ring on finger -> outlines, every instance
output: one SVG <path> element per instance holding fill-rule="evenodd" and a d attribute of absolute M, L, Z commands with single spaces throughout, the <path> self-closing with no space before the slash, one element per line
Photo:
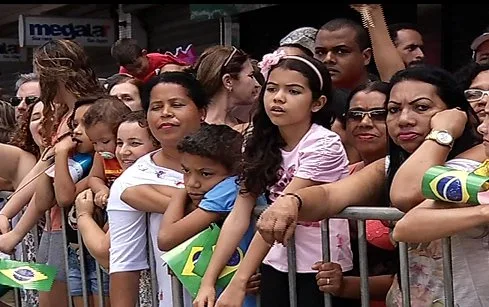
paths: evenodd
<path fill-rule="evenodd" d="M 328 278 L 330 277 L 326 278 L 326 285 L 329 285 L 330 283 L 330 278 Z"/>

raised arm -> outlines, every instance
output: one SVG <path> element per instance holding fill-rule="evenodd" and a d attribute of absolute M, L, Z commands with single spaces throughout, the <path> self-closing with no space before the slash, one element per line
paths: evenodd
<path fill-rule="evenodd" d="M 98 206 L 102 208 L 106 206 L 109 193 L 109 188 L 107 187 L 106 180 L 104 172 L 103 159 L 98 153 L 94 155 L 93 163 L 92 167 L 88 176 L 89 177 L 88 182 L 89 186 L 94 194 L 95 194 L 94 199 L 94 203 Z"/>
<path fill-rule="evenodd" d="M 76 197 L 76 184 L 71 177 L 70 171 L 69 170 L 68 161 L 71 151 L 75 148 L 76 144 L 70 137 L 66 137 L 56 144 L 55 149 L 55 164 L 54 187 L 54 191 L 56 199 L 57 204 L 62 207 L 70 206 L 73 204 Z"/>
<path fill-rule="evenodd" d="M 109 231 L 105 232 L 93 219 L 94 206 L 93 194 L 91 190 L 87 189 L 78 195 L 75 202 L 77 215 L 77 225 L 83 239 L 85 245 L 93 257 L 105 268 L 109 268 L 109 258 L 110 238 Z"/>
<path fill-rule="evenodd" d="M 364 20 L 364 26 L 366 26 L 369 33 L 372 46 L 372 49 L 375 62 L 382 81 L 389 82 L 392 76 L 398 71 L 405 69 L 405 65 L 394 44 L 389 34 L 382 6 L 379 4 L 355 4 L 350 7 L 362 14 L 362 20 Z M 365 10 L 369 12 L 371 23 L 366 21 L 364 16 L 361 12 Z"/>

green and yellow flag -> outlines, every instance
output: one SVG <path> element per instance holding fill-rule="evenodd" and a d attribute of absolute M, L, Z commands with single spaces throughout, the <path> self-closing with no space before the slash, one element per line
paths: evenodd
<path fill-rule="evenodd" d="M 237 248 L 231 257 L 221 273 L 218 278 L 216 285 L 221 288 L 225 288 L 229 283 L 237 270 L 241 262 L 244 257 L 244 252 L 239 246 Z M 204 246 L 204 247 L 194 267 L 194 271 L 197 275 L 204 276 L 206 270 L 209 264 L 215 248 L 215 244 L 213 245 L 208 244 Z"/>
<path fill-rule="evenodd" d="M 216 243 L 220 232 L 220 228 L 214 224 L 201 232 L 162 255 L 162 260 L 166 263 L 190 294 L 195 298 L 200 287 L 201 281 L 203 275 L 198 275 L 194 272 L 194 268 L 199 258 L 204 247 L 209 245 L 214 246 Z"/>
<path fill-rule="evenodd" d="M 422 191 L 424 196 L 429 199 L 439 200 L 447 202 L 462 203 L 466 203 L 476 205 L 483 203 L 488 203 L 485 200 L 485 195 L 489 189 L 489 174 L 488 170 L 489 163 L 487 160 L 473 172 L 469 172 L 457 170 L 448 167 L 440 166 L 436 166 L 432 167 L 424 174 L 422 182 Z"/>
<path fill-rule="evenodd" d="M 33 289 L 43 291 L 50 291 L 56 274 L 56 268 L 48 265 L 43 264 L 22 262 L 5 259 L 0 261 L 0 284 L 18 288 L 29 289 Z"/>

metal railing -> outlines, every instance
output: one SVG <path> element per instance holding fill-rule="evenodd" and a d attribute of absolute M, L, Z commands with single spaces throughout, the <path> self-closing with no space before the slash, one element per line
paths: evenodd
<path fill-rule="evenodd" d="M 368 262 L 366 228 L 365 220 L 373 220 L 396 221 L 403 217 L 403 213 L 395 208 L 375 207 L 349 207 L 337 215 L 330 218 L 356 220 L 358 228 L 358 241 L 361 294 L 360 295 L 362 306 L 369 306 L 370 298 L 368 276 Z M 453 288 L 450 238 L 443 238 L 442 243 L 443 271 L 445 298 L 445 306 L 454 307 L 454 295 Z M 400 278 L 402 295 L 402 307 L 411 306 L 409 279 L 408 245 L 399 241 Z M 290 244 L 287 244 L 289 293 L 290 307 L 297 307 L 296 276 L 296 254 L 294 238 L 292 238 Z M 84 306 L 89 307 L 88 293 L 86 283 L 87 276 L 82 237 L 78 231 L 78 239 L 80 246 L 80 268 L 82 277 L 83 301 Z M 323 262 L 330 262 L 329 225 L 329 219 L 324 219 L 321 224 Z M 152 298 L 153 306 L 158 306 L 156 278 L 156 270 L 151 242 L 149 238 L 149 258 L 152 281 Z M 176 277 L 172 276 L 173 307 L 183 307 L 183 287 Z M 99 306 L 104 306 L 102 275 L 97 262 L 97 274 Z M 65 264 L 66 272 L 69 272 L 68 257 L 68 244 L 65 231 L 63 231 Z M 14 289 L 15 307 L 22 306 L 18 289 Z M 324 294 L 324 307 L 332 307 L 330 294 Z M 265 208 L 261 207 L 254 210 L 257 217 Z M 69 298 L 69 306 L 73 306 L 73 302 Z M 63 218 L 63 229 L 67 229 Z M 68 282 L 68 297 L 71 298 L 69 288 Z"/>
<path fill-rule="evenodd" d="M 376 207 L 348 207 L 339 214 L 330 218 L 356 220 L 358 228 L 359 261 L 361 285 L 360 294 L 362 306 L 366 307 L 370 306 L 370 298 L 368 276 L 368 257 L 367 253 L 366 220 L 373 220 L 396 221 L 403 217 L 403 213 L 396 208 Z M 454 307 L 454 300 L 450 238 L 442 239 L 445 304 L 446 307 Z M 402 297 L 402 307 L 411 307 L 411 302 L 409 280 L 409 272 L 408 249 L 407 243 L 403 242 L 399 242 L 400 274 Z M 294 237 L 287 245 L 288 265 L 289 295 L 290 307 L 298 307 L 297 303 L 296 280 L 296 254 Z M 329 225 L 329 219 L 326 219 L 321 222 L 321 227 L 323 254 L 323 261 L 330 262 Z M 182 292 L 182 286 L 175 277 L 174 280 L 174 293 L 180 293 L 177 297 L 173 296 L 173 307 L 183 307 L 183 303 L 179 297 Z M 324 294 L 324 307 L 332 307 L 330 294 Z M 255 209 L 255 215 L 259 215 L 264 209 L 264 207 L 259 207 Z"/>

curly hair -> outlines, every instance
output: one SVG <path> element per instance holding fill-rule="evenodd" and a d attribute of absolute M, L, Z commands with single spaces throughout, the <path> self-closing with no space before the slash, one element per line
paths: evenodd
<path fill-rule="evenodd" d="M 129 113 L 128 113 L 123 116 L 120 124 L 127 123 L 138 123 L 139 126 L 146 129 L 151 140 L 153 145 L 156 147 L 160 147 L 160 143 L 154 137 L 149 128 L 148 123 L 146 117 L 146 112 L 142 110 L 137 110 L 139 111 L 133 111 Z"/>
<path fill-rule="evenodd" d="M 117 97 L 105 95 L 106 96 L 99 97 L 94 101 L 92 106 L 87 110 L 83 117 L 83 122 L 86 129 L 92 127 L 98 123 L 102 123 L 109 126 L 114 135 L 117 135 L 117 130 L 125 115 L 131 112 L 130 108 L 121 101 Z"/>
<path fill-rule="evenodd" d="M 279 128 L 272 123 L 265 110 L 264 101 L 264 96 L 266 89 L 266 85 L 261 90 L 259 101 L 255 115 L 253 117 L 253 129 L 248 139 L 246 140 L 242 170 L 239 176 L 239 180 L 243 186 L 241 193 L 250 193 L 256 196 L 265 192 L 268 187 L 276 183 L 279 178 L 278 173 L 283 160 L 281 150 L 286 144 L 280 133 Z M 300 60 L 286 57 L 282 59 L 270 69 L 269 77 L 273 70 L 279 67 L 285 70 L 290 70 L 299 72 L 308 80 L 308 84 L 312 94 L 312 101 L 319 99 L 323 94 L 327 99 L 326 105 L 317 112 L 312 113 L 311 122 L 325 127 L 330 129 L 335 117 L 333 110 L 331 78 L 327 69 L 323 63 L 318 60 L 308 56 L 300 56 L 316 67 L 324 83 L 321 89 L 320 85 L 320 81 L 316 72 L 307 64 Z"/>
<path fill-rule="evenodd" d="M 37 101 L 39 102 L 29 105 L 27 109 L 21 116 L 18 122 L 10 140 L 9 144 L 17 147 L 32 154 L 37 158 L 41 157 L 40 156 L 40 148 L 35 142 L 31 133 L 30 128 L 30 123 L 32 115 L 34 108 L 38 103 L 42 103 L 41 101 Z"/>
<path fill-rule="evenodd" d="M 226 125 L 208 124 L 203 124 L 200 129 L 196 132 L 183 138 L 176 147 L 180 152 L 207 158 L 222 164 L 225 168 L 233 174 L 237 174 L 239 170 L 242 153 L 241 152 L 243 137 L 239 132 Z"/>
<path fill-rule="evenodd" d="M 61 118 L 65 115 L 68 110 L 67 106 L 61 102 L 55 100 L 58 93 L 59 85 L 63 84 L 68 92 L 72 94 L 77 98 L 88 95 L 93 95 L 95 96 L 103 94 L 103 89 L 98 80 L 86 54 L 82 46 L 76 42 L 69 40 L 51 40 L 42 45 L 34 51 L 33 60 L 34 71 L 38 74 L 41 91 L 41 99 L 44 105 L 41 135 L 45 144 L 52 144 L 51 139 L 58 128 Z"/>

